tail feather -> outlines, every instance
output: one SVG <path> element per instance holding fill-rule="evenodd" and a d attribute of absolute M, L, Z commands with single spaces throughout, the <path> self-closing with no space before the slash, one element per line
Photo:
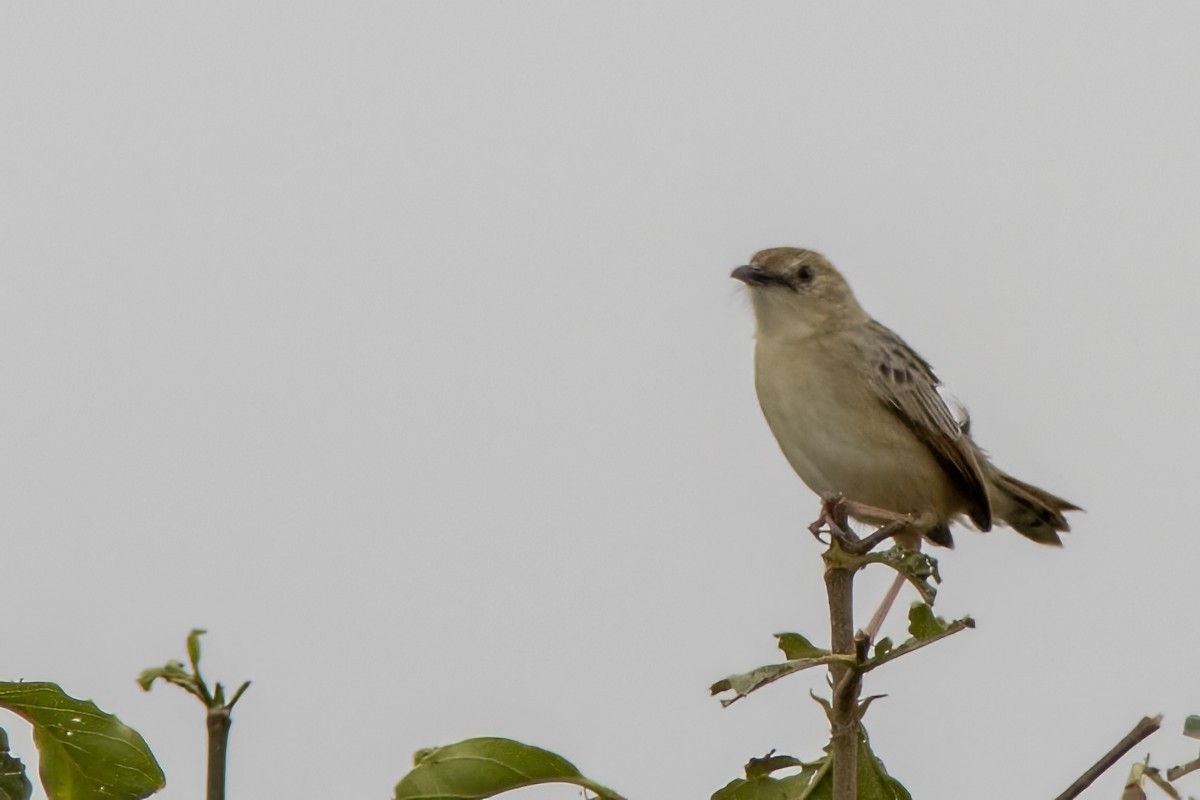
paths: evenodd
<path fill-rule="evenodd" d="M 995 494 L 991 499 L 995 519 L 1002 521 L 1024 536 L 1036 542 L 1054 546 L 1063 545 L 1059 533 L 1069 531 L 1069 525 L 1063 512 L 1081 510 L 1078 506 L 1037 487 L 1019 480 L 994 467 L 991 484 Z"/>

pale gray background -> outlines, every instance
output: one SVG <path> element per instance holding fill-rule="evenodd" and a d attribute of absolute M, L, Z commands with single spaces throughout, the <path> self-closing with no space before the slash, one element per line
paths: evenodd
<path fill-rule="evenodd" d="M 552 748 L 632 798 L 705 798 L 769 748 L 814 757 L 826 734 L 807 692 L 820 678 L 796 677 L 726 711 L 705 695 L 711 680 L 775 659 L 773 631 L 824 629 L 818 548 L 804 531 L 818 504 L 785 465 L 758 412 L 751 382 L 752 316 L 729 271 L 758 248 L 791 243 L 823 249 L 847 274 L 865 306 L 919 348 L 973 413 L 978 438 L 1004 468 L 1086 506 L 1063 552 L 1040 548 L 1007 531 L 958 534 L 959 550 L 943 555 L 943 615 L 975 614 L 980 627 L 870 677 L 870 732 L 887 765 L 920 799 L 1053 797 L 1145 713 L 1167 712 L 1166 730 L 1147 743 L 1165 764 L 1195 755 L 1178 727 L 1200 704 L 1194 625 L 1198 544 L 1191 522 L 1195 479 L 1200 224 L 1200 8 L 1193 3 L 858 4 L 426 3 L 7 4 L 0 15 L 0 370 L 3 677 L 51 680 L 118 713 L 147 736 L 169 776 L 166 798 L 200 798 L 203 760 L 201 707 L 170 687 L 144 696 L 132 681 L 139 669 L 181 655 L 188 628 L 205 625 L 209 676 L 256 681 L 234 717 L 231 796 L 386 798 L 417 748 L 476 735 L 507 735 Z M 24 724 L 4 715 L 20 755 L 32 759 Z M 878 572 L 861 581 L 864 609 L 890 578 Z M 1124 766 L 1091 795 L 1116 797 Z M 525 798 L 573 798 L 570 788 L 541 788 Z"/>

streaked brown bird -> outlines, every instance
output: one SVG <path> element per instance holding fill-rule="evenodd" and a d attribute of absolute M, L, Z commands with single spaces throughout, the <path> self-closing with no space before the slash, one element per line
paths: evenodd
<path fill-rule="evenodd" d="M 993 464 L 971 438 L 968 424 L 957 420 L 938 391 L 939 381 L 928 363 L 893 332 L 870 317 L 860 306 L 842 275 L 819 252 L 782 246 L 758 252 L 731 275 L 747 285 L 756 317 L 755 382 L 761 409 L 785 457 L 804 483 L 818 494 L 839 493 L 856 503 L 898 514 L 910 514 L 920 522 L 902 543 L 917 548 L 922 537 L 937 545 L 954 546 L 948 524 L 967 518 L 982 532 L 1000 523 L 1041 544 L 1061 545 L 1060 533 L 1070 529 L 1063 512 L 1079 509 L 1074 504 L 1005 473 Z M 859 512 L 855 517 L 875 525 L 887 521 Z"/>

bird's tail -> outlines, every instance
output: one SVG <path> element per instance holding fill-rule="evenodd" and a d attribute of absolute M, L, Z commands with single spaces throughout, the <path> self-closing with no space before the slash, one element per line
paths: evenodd
<path fill-rule="evenodd" d="M 990 499 L 994 518 L 1005 523 L 1022 535 L 1038 543 L 1055 546 L 1063 545 L 1059 533 L 1069 531 L 1069 526 L 1063 512 L 1081 510 L 1078 506 L 1030 484 L 1021 481 L 993 467 L 992 471 Z"/>

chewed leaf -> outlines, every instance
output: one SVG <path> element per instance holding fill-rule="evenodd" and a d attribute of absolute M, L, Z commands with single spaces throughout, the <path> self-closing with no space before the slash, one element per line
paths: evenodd
<path fill-rule="evenodd" d="M 794 757 L 785 755 L 776 755 L 774 749 L 762 758 L 751 758 L 744 767 L 746 778 L 751 779 L 769 775 L 777 770 L 804 766 L 803 762 Z"/>
<path fill-rule="evenodd" d="M 934 615 L 930 606 L 920 602 L 914 602 L 910 608 L 909 615 L 909 632 L 913 638 L 919 641 L 930 639 L 946 631 L 948 624 L 945 620 Z"/>
<path fill-rule="evenodd" d="M 789 660 L 816 658 L 829 655 L 830 651 L 813 645 L 807 638 L 800 634 L 791 632 L 776 634 L 779 648 Z"/>
<path fill-rule="evenodd" d="M 862 558 L 864 563 L 879 563 L 890 567 L 905 577 L 918 591 L 925 603 L 932 605 L 936 597 L 937 590 L 933 583 L 941 583 L 936 559 L 922 552 L 910 550 L 897 546 L 880 553 L 871 553 Z"/>
<path fill-rule="evenodd" d="M 7 736 L 6 732 L 0 727 L 0 800 L 30 800 L 33 788 L 27 776 L 25 767 L 21 760 L 10 755 Z"/>
<path fill-rule="evenodd" d="M 853 660 L 853 656 L 835 656 L 828 654 L 819 658 L 797 659 L 778 664 L 766 665 L 744 673 L 730 676 L 715 683 L 710 688 L 710 694 L 714 695 L 727 691 L 734 691 L 734 697 L 721 700 L 722 706 L 727 706 L 762 687 L 790 674 L 843 659 Z"/>
<path fill-rule="evenodd" d="M 491 737 L 481 737 L 425 751 L 414 767 L 395 787 L 394 800 L 482 800 L 515 789 L 545 783 L 564 783 L 580 786 L 607 800 L 623 800 L 616 793 L 584 777 L 575 766 L 565 759 L 548 751 L 508 739 Z"/>
<path fill-rule="evenodd" d="M 35 744 L 39 752 L 41 781 L 49 798 L 76 800 L 142 800 L 165 786 L 165 778 L 144 739 L 114 716 L 102 711 L 93 702 L 70 697 L 54 683 L 22 683 L 0 682 L 0 707 L 6 708 L 32 724 Z"/>
<path fill-rule="evenodd" d="M 801 771 L 797 774 L 780 778 L 773 778 L 768 774 L 756 774 L 745 779 L 736 779 L 712 795 L 710 800 L 790 800 L 807 797 L 817 797 L 809 793 L 810 786 L 824 775 L 822 768 L 825 760 L 812 764 L 802 764 L 793 758 L 796 763 L 788 766 L 801 766 Z M 747 764 L 747 772 L 749 776 L 751 765 Z"/>

